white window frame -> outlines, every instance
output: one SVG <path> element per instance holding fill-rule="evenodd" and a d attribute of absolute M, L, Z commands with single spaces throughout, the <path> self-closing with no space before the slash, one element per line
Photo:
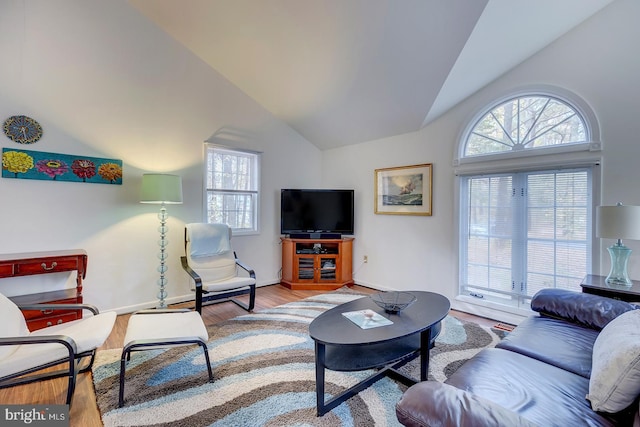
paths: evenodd
<path fill-rule="evenodd" d="M 253 151 L 233 148 L 216 144 L 204 143 L 204 183 L 203 202 L 205 222 L 211 222 L 210 208 L 208 202 L 209 194 L 248 195 L 252 198 L 252 213 L 253 220 L 250 227 L 242 228 L 238 228 L 233 224 L 228 224 L 232 229 L 234 236 L 239 235 L 247 235 L 258 234 L 260 221 L 259 215 L 260 211 L 260 173 L 261 153 Z M 209 184 L 209 175 L 216 173 L 210 170 L 209 153 L 215 153 L 234 155 L 251 158 L 251 168 L 250 189 L 223 188 L 212 188 Z"/>
<path fill-rule="evenodd" d="M 459 136 L 458 150 L 453 163 L 455 167 L 477 163 L 481 164 L 491 161 L 503 161 L 503 166 L 498 165 L 499 168 L 511 168 L 518 163 L 518 159 L 523 159 L 529 157 L 539 157 L 545 154 L 555 157 L 559 154 L 585 152 L 598 152 L 602 150 L 602 144 L 600 140 L 600 132 L 597 118 L 587 103 L 579 97 L 566 89 L 544 85 L 533 85 L 509 92 L 498 98 L 489 105 L 483 107 L 471 118 Z M 525 150 L 514 152 L 506 152 L 479 156 L 465 157 L 464 153 L 467 139 L 481 118 L 494 109 L 511 99 L 529 96 L 540 96 L 554 98 L 571 106 L 582 118 L 585 124 L 586 138 L 585 143 L 578 143 Z M 491 170 L 491 167 L 481 166 L 481 170 Z M 467 168 L 462 168 L 461 171 L 473 170 L 471 166 Z M 507 162 L 512 159 L 513 165 Z M 553 163 L 564 164 L 560 161 Z"/>
<path fill-rule="evenodd" d="M 591 167 L 591 217 L 595 218 L 595 207 L 600 197 L 600 168 L 601 156 L 600 152 L 602 145 L 599 139 L 599 129 L 595 114 L 585 102 L 575 95 L 563 89 L 544 86 L 523 88 L 506 94 L 483 108 L 474 115 L 460 135 L 458 149 L 453 164 L 457 178 L 456 193 L 456 209 L 460 224 L 457 228 L 459 246 L 458 295 L 453 306 L 481 315 L 496 318 L 497 311 L 503 313 L 502 320 L 518 319 L 531 313 L 528 307 L 515 307 L 473 297 L 462 293 L 462 274 L 464 255 L 464 246 L 461 240 L 465 234 L 465 220 L 461 198 L 462 194 L 463 177 L 475 175 L 524 172 Z M 580 143 L 554 146 L 520 151 L 468 157 L 464 158 L 465 145 L 469 136 L 482 117 L 508 100 L 528 96 L 547 96 L 558 99 L 576 110 L 581 116 L 585 124 L 586 142 Z M 590 265 L 586 268 L 591 269 L 598 261 L 597 240 L 592 226 L 590 232 Z"/>

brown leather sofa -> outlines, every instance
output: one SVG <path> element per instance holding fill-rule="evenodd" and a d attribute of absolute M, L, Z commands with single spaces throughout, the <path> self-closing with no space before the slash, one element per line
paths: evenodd
<path fill-rule="evenodd" d="M 640 391 L 640 376 L 631 377 L 631 391 L 623 390 L 632 397 L 623 396 L 622 405 L 628 405 L 624 399 L 633 400 L 627 407 L 614 413 L 593 410 L 596 390 L 589 389 L 593 363 L 601 371 L 601 365 L 594 363 L 597 356 L 599 362 L 609 350 L 601 348 L 612 334 L 626 334 L 613 328 L 625 318 L 633 317 L 633 323 L 640 319 L 640 311 L 628 312 L 638 309 L 636 305 L 603 297 L 558 289 L 544 289 L 532 298 L 531 308 L 539 313 L 524 320 L 494 348 L 485 349 L 464 364 L 444 383 L 432 381 L 421 382 L 409 388 L 395 407 L 397 418 L 404 426 L 453 426 L 460 427 L 501 426 L 640 426 L 638 411 L 638 395 Z M 634 341 L 630 346 L 638 348 L 638 332 L 621 338 Z M 596 340 L 605 326 L 627 312 L 604 332 L 598 345 Z M 631 356 L 636 364 L 632 368 L 637 370 L 639 354 Z M 630 370 L 615 361 L 616 369 Z M 615 380 L 615 387 L 627 382 Z M 605 371 L 603 375 L 611 377 L 610 371 Z M 620 349 L 627 355 L 631 351 Z M 591 385 L 596 388 L 595 379 Z"/>

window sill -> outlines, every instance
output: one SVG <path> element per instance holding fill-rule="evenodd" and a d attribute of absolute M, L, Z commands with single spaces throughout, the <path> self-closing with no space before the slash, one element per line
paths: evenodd
<path fill-rule="evenodd" d="M 452 308 L 461 311 L 502 322 L 508 323 L 516 325 L 526 318 L 536 313 L 528 308 L 522 308 L 512 307 L 490 301 L 480 299 L 465 295 L 458 295 L 452 303 Z"/>
<path fill-rule="evenodd" d="M 260 234 L 259 231 L 255 230 L 251 231 L 232 231 L 232 236 L 234 237 L 247 236 L 254 235 L 258 235 Z"/>

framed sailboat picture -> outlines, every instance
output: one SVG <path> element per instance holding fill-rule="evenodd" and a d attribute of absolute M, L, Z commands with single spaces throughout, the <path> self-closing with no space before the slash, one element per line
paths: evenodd
<path fill-rule="evenodd" d="M 376 214 L 409 215 L 415 215 L 432 216 L 432 174 L 433 166 L 431 163 L 380 169 L 375 169 L 375 205 L 374 210 Z"/>

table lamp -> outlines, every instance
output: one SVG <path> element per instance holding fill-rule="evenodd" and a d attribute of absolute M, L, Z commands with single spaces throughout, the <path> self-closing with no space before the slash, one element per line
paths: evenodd
<path fill-rule="evenodd" d="M 610 238 L 617 239 L 616 243 L 607 249 L 611 258 L 611 268 L 609 274 L 606 279 L 606 283 L 610 285 L 632 286 L 632 281 L 629 277 L 627 271 L 628 260 L 632 250 L 622 244 L 622 238 L 636 240 L 640 240 L 640 206 L 626 206 L 619 203 L 615 206 L 601 206 L 597 207 L 596 218 L 596 236 L 602 238 Z"/>
<path fill-rule="evenodd" d="M 160 251 L 158 255 L 160 262 L 158 269 L 160 276 L 157 282 L 160 289 L 158 295 L 159 303 L 158 308 L 166 308 L 165 298 L 167 297 L 166 287 L 167 281 L 165 274 L 167 270 L 165 263 L 167 256 L 166 247 L 168 243 L 166 236 L 168 229 L 166 224 L 168 216 L 165 204 L 182 204 L 182 184 L 181 177 L 176 175 L 150 173 L 148 174 L 143 174 L 140 201 L 142 203 L 160 204 L 161 206 L 158 216 L 160 223 L 158 230 L 160 233 L 160 241 L 159 239 Z"/>

